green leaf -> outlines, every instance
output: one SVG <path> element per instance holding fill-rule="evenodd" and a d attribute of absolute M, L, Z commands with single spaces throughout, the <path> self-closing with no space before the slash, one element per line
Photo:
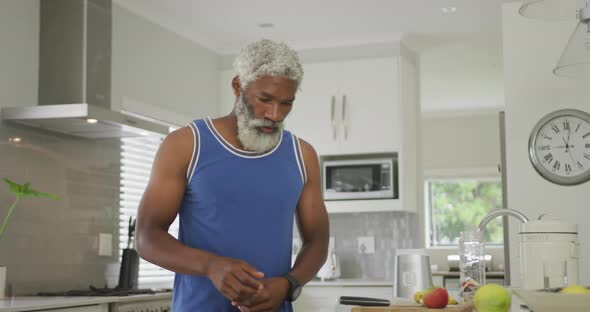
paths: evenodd
<path fill-rule="evenodd" d="M 33 190 L 28 190 L 28 191 L 25 195 L 25 196 L 40 197 L 51 198 L 58 201 L 62 199 L 61 198 L 53 194 L 49 193 L 41 192 Z"/>
<path fill-rule="evenodd" d="M 26 182 L 23 186 L 6 178 L 2 179 L 10 186 L 10 191 L 18 197 L 40 197 L 51 198 L 55 200 L 62 200 L 57 196 L 50 193 L 41 192 L 30 188 L 30 183 Z"/>
<path fill-rule="evenodd" d="M 9 189 L 10 191 L 18 196 L 21 196 L 22 190 L 22 186 L 6 178 L 3 178 L 4 181 L 9 185 L 10 189 Z"/>

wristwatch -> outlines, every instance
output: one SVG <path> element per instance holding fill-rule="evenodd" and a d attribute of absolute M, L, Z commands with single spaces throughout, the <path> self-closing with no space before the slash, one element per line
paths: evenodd
<path fill-rule="evenodd" d="M 282 276 L 283 277 L 289 282 L 289 287 L 288 292 L 286 298 L 289 302 L 292 302 L 296 300 L 299 296 L 300 295 L 302 290 L 302 286 L 300 284 L 293 276 L 288 273 L 287 273 Z"/>

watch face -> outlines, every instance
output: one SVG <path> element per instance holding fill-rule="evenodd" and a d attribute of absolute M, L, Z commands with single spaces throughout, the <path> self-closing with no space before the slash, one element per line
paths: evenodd
<path fill-rule="evenodd" d="M 297 299 L 300 295 L 302 290 L 302 287 L 300 286 L 298 286 L 293 289 L 292 299 L 293 301 Z"/>
<path fill-rule="evenodd" d="M 554 112 L 546 116 L 538 122 L 531 134 L 529 142 L 529 157 L 534 167 L 543 177 L 552 182 L 563 185 L 573 185 L 582 183 L 590 179 L 590 115 L 582 111 L 569 109 Z"/>

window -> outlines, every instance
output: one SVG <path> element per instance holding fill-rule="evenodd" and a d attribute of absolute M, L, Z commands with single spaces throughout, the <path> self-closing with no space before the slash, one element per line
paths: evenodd
<path fill-rule="evenodd" d="M 429 221 L 430 246 L 452 246 L 457 245 L 460 232 L 470 229 L 475 229 L 484 216 L 492 209 L 502 208 L 502 189 L 501 182 L 495 179 L 466 179 L 450 180 L 439 179 L 426 181 L 427 198 L 426 203 Z M 484 238 L 488 243 L 503 244 L 503 233 L 502 218 L 496 218 L 485 227 Z"/>
<path fill-rule="evenodd" d="M 121 150 L 120 205 L 119 228 L 119 243 L 120 255 L 122 255 L 122 249 L 127 248 L 128 240 L 128 229 L 129 217 L 136 218 L 139 202 L 148 182 L 154 157 L 163 139 L 159 136 L 152 137 L 126 138 L 121 139 Z M 138 285 L 141 288 L 170 288 L 173 284 L 174 273 L 159 267 L 140 258 L 140 263 Z M 169 231 L 172 236 L 177 237 L 178 231 L 178 217 L 170 227 Z"/>

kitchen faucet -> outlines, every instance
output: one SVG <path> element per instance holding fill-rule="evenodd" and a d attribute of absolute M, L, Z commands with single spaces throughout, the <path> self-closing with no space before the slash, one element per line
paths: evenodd
<path fill-rule="evenodd" d="M 499 216 L 512 216 L 516 218 L 523 223 L 527 223 L 529 220 L 524 214 L 516 210 L 507 208 L 505 209 L 496 209 L 491 211 L 482 219 L 477 228 L 477 232 L 482 232 L 487 224 L 493 219 Z"/>

